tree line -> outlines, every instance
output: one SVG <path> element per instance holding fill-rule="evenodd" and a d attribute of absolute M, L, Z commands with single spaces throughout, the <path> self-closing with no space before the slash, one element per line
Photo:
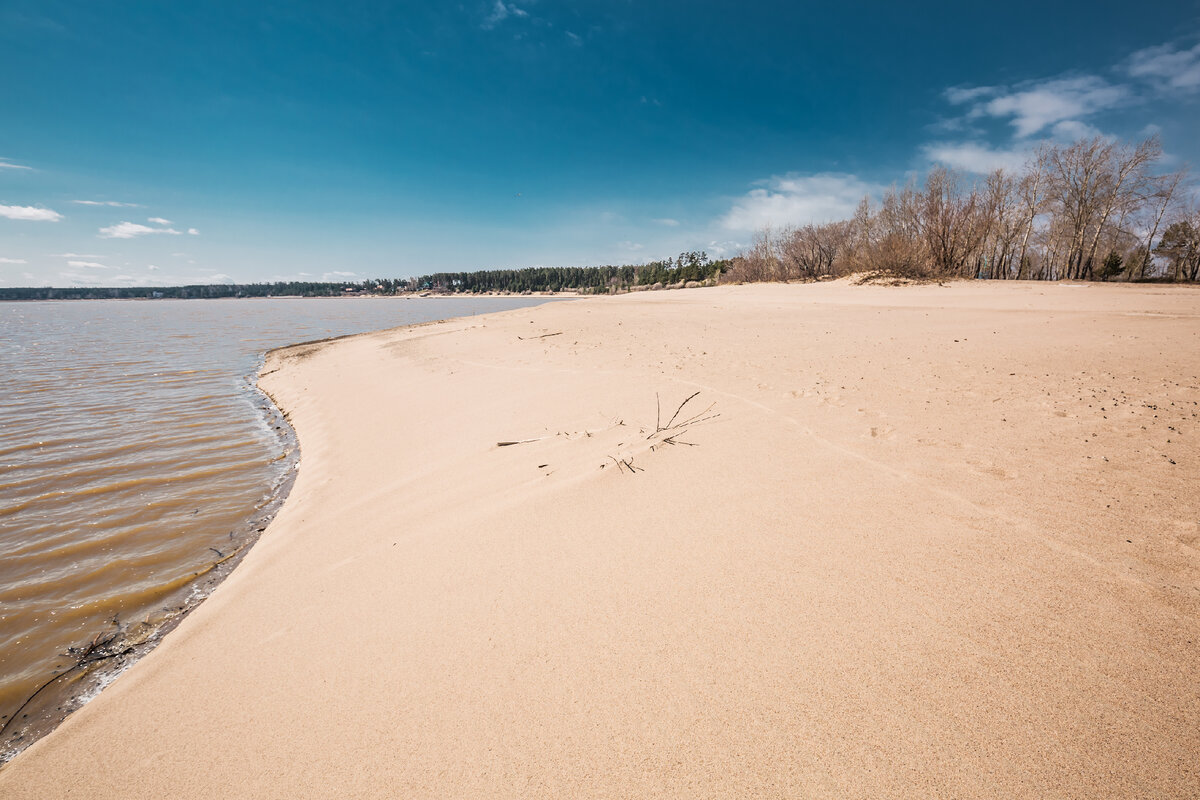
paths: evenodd
<path fill-rule="evenodd" d="M 490 270 L 458 273 L 444 272 L 412 278 L 405 282 L 403 291 L 433 291 L 474 293 L 495 291 L 519 293 L 529 291 L 555 291 L 572 290 L 587 293 L 601 293 L 631 290 L 637 288 L 677 288 L 692 283 L 715 283 L 723 270 L 729 267 L 730 261 L 712 261 L 704 251 L 682 252 L 678 257 L 654 261 L 640 265 L 611 265 L 591 267 L 539 267 L 510 270 Z"/>
<path fill-rule="evenodd" d="M 969 278 L 1055 280 L 1196 281 L 1200 276 L 1200 213 L 1186 179 L 1186 169 L 1159 171 L 1163 156 L 1157 136 L 1133 144 L 1097 137 L 1068 144 L 1042 143 L 1020 170 L 997 169 L 977 180 L 968 180 L 962 173 L 939 165 L 928 173 L 922 185 L 914 179 L 902 187 L 892 186 L 878 203 L 865 196 L 851 219 L 757 232 L 753 244 L 730 266 L 729 279 L 747 281 L 813 279 L 857 273 L 877 273 L 913 278 L 960 277 Z"/>
<path fill-rule="evenodd" d="M 711 261 L 705 251 L 694 251 L 641 265 L 581 267 L 542 267 L 464 272 L 442 272 L 410 278 L 376 278 L 355 282 L 316 282 L 298 281 L 265 283 L 197 285 L 169 287 L 0 287 L 0 300 L 99 299 L 175 299 L 291 296 L 324 297 L 368 294 L 375 295 L 398 295 L 412 293 L 473 293 L 496 292 L 517 294 L 539 292 L 577 291 L 584 293 L 602 293 L 661 288 L 680 288 L 689 284 L 716 283 L 722 271 L 729 268 L 731 260 Z"/>

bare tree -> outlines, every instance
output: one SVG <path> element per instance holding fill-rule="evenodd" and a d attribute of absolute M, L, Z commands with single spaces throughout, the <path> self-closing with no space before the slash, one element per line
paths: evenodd
<path fill-rule="evenodd" d="M 1161 157 L 1161 146 L 1157 136 L 1152 136 L 1134 147 L 1122 146 L 1109 148 L 1108 176 L 1104 182 L 1105 191 L 1100 196 L 1100 216 L 1095 225 L 1086 260 L 1087 277 L 1091 276 L 1098 243 L 1105 226 L 1116 208 L 1125 208 L 1137 198 L 1148 178 L 1147 168 Z"/>
<path fill-rule="evenodd" d="M 886 191 L 878 208 L 865 196 L 850 220 L 785 229 L 776 234 L 761 230 L 733 272 L 745 280 L 809 279 L 852 272 L 882 271 L 912 277 L 957 275 L 982 278 L 1085 279 L 1124 277 L 1132 280 L 1144 277 L 1156 252 L 1171 260 L 1171 274 L 1184 281 L 1195 274 L 1188 244 L 1192 224 L 1200 231 L 1200 219 L 1185 218 L 1174 212 L 1186 181 L 1184 171 L 1159 176 L 1153 172 L 1162 152 L 1156 137 L 1128 145 L 1098 137 L 1066 145 L 1043 143 L 1019 171 L 997 170 L 972 183 L 953 170 L 934 166 L 918 191 L 915 181 Z M 1156 248 L 1159 233 L 1169 219 L 1168 230 Z"/>
<path fill-rule="evenodd" d="M 1024 274 L 1029 274 L 1026 263 L 1029 242 L 1037 216 L 1042 210 L 1046 197 L 1047 173 L 1047 163 L 1048 157 L 1045 145 L 1040 145 L 1025 166 L 1025 173 L 1019 183 L 1018 190 L 1022 203 L 1024 227 L 1018 260 L 1017 275 L 1018 280 Z"/>
<path fill-rule="evenodd" d="M 974 192 L 963 194 L 961 176 L 956 172 L 938 165 L 928 174 L 921 200 L 922 204 L 921 213 L 924 221 L 923 230 L 933 269 L 938 273 L 948 275 L 961 273 L 978 243 L 976 216 L 977 197 Z"/>
<path fill-rule="evenodd" d="M 1156 190 L 1150 197 L 1158 201 L 1158 209 L 1155 215 L 1153 224 L 1140 253 L 1136 269 L 1136 277 L 1133 269 L 1129 270 L 1132 278 L 1140 279 L 1144 277 L 1145 269 L 1151 258 L 1153 243 L 1164 216 L 1173 200 L 1180 184 L 1184 181 L 1189 169 L 1185 166 L 1174 172 L 1155 178 L 1154 182 Z"/>

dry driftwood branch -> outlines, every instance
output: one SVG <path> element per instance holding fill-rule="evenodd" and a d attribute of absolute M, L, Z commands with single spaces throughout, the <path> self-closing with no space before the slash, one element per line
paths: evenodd
<path fill-rule="evenodd" d="M 22 712 L 46 689 L 69 674 L 98 662 L 128 653 L 134 650 L 132 646 L 116 651 L 106 649 L 115 642 L 122 631 L 117 617 L 113 617 L 112 624 L 116 627 L 112 634 L 104 638 L 104 631 L 98 632 L 88 645 L 81 648 L 71 647 L 63 656 L 76 658 L 75 663 L 64 671 L 54 675 L 34 691 L 12 714 L 0 729 L 0 738 L 4 735 L 17 719 L 21 718 Z"/>
<path fill-rule="evenodd" d="M 518 339 L 523 340 L 528 340 L 541 339 L 559 335 L 562 335 L 562 330 L 557 332 L 550 333 L 537 336 L 527 337 L 518 336 Z"/>
<path fill-rule="evenodd" d="M 700 394 L 699 389 L 682 402 L 665 427 L 658 428 L 660 431 L 670 429 L 675 420 L 684 407 L 693 399 Z"/>
<path fill-rule="evenodd" d="M 702 421 L 700 418 L 708 419 L 712 417 L 703 417 L 712 410 L 715 405 L 715 401 L 702 411 L 685 420 L 678 423 L 675 427 L 680 428 Z"/>

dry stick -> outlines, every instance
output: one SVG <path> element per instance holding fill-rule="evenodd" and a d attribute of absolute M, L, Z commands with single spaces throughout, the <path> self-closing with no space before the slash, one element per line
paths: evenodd
<path fill-rule="evenodd" d="M 661 430 L 661 404 L 659 395 L 656 391 L 656 433 Z"/>
<path fill-rule="evenodd" d="M 498 447 L 504 447 L 540 441 L 546 437 L 538 437 L 536 438 L 527 439 L 523 440 L 505 441 L 496 442 Z"/>
<path fill-rule="evenodd" d="M 42 691 L 69 674 L 84 667 L 109 659 L 127 655 L 135 649 L 136 645 L 132 645 L 118 652 L 96 654 L 100 649 L 114 643 L 121 632 L 118 619 L 115 615 L 112 622 L 117 628 L 110 636 L 101 642 L 102 631 L 98 632 L 91 642 L 76 657 L 76 663 L 64 671 L 53 676 L 28 697 L 0 729 L 0 738 L 4 734 L 21 713 Z M 223 555 L 214 548 L 208 548 L 218 553 L 220 559 L 196 574 L 193 579 L 209 572 L 234 557 L 244 549 L 244 545 L 235 549 L 228 555 Z"/>
<path fill-rule="evenodd" d="M 118 653 L 112 653 L 93 656 L 95 651 L 112 643 L 120 633 L 119 623 L 117 630 L 107 639 L 100 641 L 103 631 L 97 633 L 91 642 L 77 657 L 76 663 L 67 669 L 53 676 L 32 693 L 13 713 L 6 723 L 0 727 L 0 738 L 4 734 L 25 709 L 46 689 L 53 684 L 73 672 L 82 668 L 106 659 L 124 655 L 131 651 L 132 647 Z"/>
<path fill-rule="evenodd" d="M 698 390 L 682 402 L 670 420 L 665 428 L 659 429 L 661 430 L 670 429 L 676 418 L 682 410 L 687 404 L 689 402 L 701 392 Z"/>
<path fill-rule="evenodd" d="M 685 427 L 698 421 L 698 418 L 708 413 L 715 406 L 715 402 L 703 410 L 694 415 L 688 419 L 680 422 L 676 427 Z M 711 417 L 706 417 L 707 419 Z"/>
<path fill-rule="evenodd" d="M 698 443 L 691 443 L 677 439 L 676 436 L 681 435 L 680 432 L 662 440 L 664 444 L 694 446 L 698 446 Z"/>
<path fill-rule="evenodd" d="M 702 423 L 719 417 L 721 413 L 716 413 L 696 419 L 691 420 L 666 430 L 677 430 L 681 432 L 686 430 L 692 426 L 697 425 Z"/>
<path fill-rule="evenodd" d="M 538 336 L 530 337 L 526 337 L 518 336 L 518 339 L 523 340 L 530 340 L 546 338 L 563 334 L 562 330 L 558 332 L 550 333 Z"/>

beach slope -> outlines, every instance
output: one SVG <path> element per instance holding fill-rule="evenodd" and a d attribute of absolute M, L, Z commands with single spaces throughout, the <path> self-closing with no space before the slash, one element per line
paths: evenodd
<path fill-rule="evenodd" d="M 284 349 L 270 354 L 260 381 L 296 426 L 302 454 L 298 480 L 281 512 L 237 571 L 152 654 L 0 772 L 3 798 L 599 797 L 1198 797 L 1200 784 L 1200 291 L 1186 288 L 979 282 L 909 287 L 853 286 L 839 283 L 658 292 L 560 303 Z"/>

